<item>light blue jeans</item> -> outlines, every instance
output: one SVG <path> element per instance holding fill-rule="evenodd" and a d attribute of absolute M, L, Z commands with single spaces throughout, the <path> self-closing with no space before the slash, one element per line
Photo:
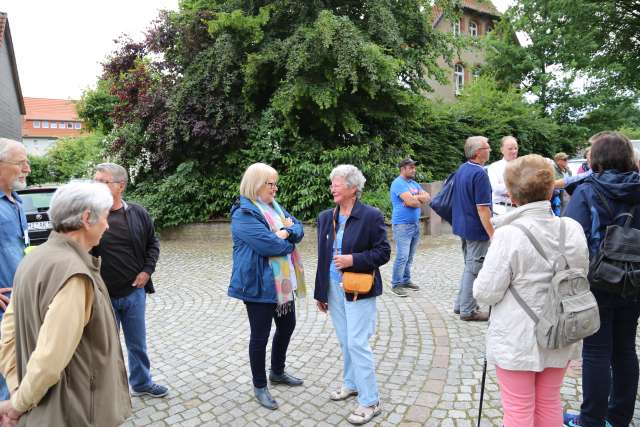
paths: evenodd
<path fill-rule="evenodd" d="M 490 244 L 490 240 L 482 241 L 466 240 L 461 237 L 462 248 L 465 266 L 459 285 L 459 290 L 454 305 L 454 310 L 459 310 L 461 316 L 470 316 L 475 310 L 477 305 L 476 301 L 473 297 L 473 284 L 478 274 L 481 269 Z"/>
<path fill-rule="evenodd" d="M 371 406 L 379 403 L 379 396 L 375 373 L 375 364 L 369 340 L 375 331 L 377 310 L 375 297 L 368 298 L 351 302 L 346 300 L 344 292 L 340 284 L 332 280 L 327 298 L 330 314 L 342 352 L 344 364 L 343 373 L 343 384 L 345 388 L 358 391 L 358 403 L 363 406 Z"/>
<path fill-rule="evenodd" d="M 393 236 L 396 244 L 396 257 L 394 263 L 392 274 L 392 287 L 395 287 L 407 284 L 411 282 L 411 266 L 416 249 L 419 241 L 420 233 L 420 229 L 419 222 L 408 224 L 396 224 L 392 225 Z"/>

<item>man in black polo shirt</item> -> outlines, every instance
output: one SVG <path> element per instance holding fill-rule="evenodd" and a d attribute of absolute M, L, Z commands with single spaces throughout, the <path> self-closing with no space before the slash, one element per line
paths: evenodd
<path fill-rule="evenodd" d="M 159 243 L 155 233 L 153 222 L 146 210 L 138 205 L 126 202 L 121 198 L 127 183 L 127 172 L 123 167 L 112 163 L 104 163 L 97 166 L 94 180 L 105 184 L 110 188 L 114 202 L 108 217 L 109 228 L 104 234 L 98 246 L 94 248 L 93 254 L 102 257 L 101 274 L 107 286 L 118 325 L 122 327 L 128 352 L 129 368 L 129 382 L 134 396 L 147 395 L 155 397 L 162 397 L 168 394 L 167 388 L 152 381 L 150 370 L 150 363 L 147 355 L 145 317 L 146 293 L 154 292 L 150 276 L 154 272 L 159 253 Z"/>

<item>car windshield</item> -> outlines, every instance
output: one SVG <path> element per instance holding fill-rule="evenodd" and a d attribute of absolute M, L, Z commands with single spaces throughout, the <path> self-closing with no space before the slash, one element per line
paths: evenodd
<path fill-rule="evenodd" d="M 43 211 L 48 210 L 52 196 L 53 196 L 54 192 L 40 192 L 38 193 L 24 193 L 20 195 L 23 201 L 23 207 L 26 212 Z"/>

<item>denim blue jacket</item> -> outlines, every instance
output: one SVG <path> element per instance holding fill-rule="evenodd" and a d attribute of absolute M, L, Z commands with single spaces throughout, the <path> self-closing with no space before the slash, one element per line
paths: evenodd
<path fill-rule="evenodd" d="M 28 244 L 27 223 L 26 217 L 22 205 L 22 200 L 18 194 L 13 191 L 12 196 L 16 202 L 11 202 L 4 192 L 0 196 L 0 288 L 12 287 L 14 275 L 17 268 L 24 255 L 25 248 Z M 3 313 L 0 310 L 0 319 Z"/>
<path fill-rule="evenodd" d="M 228 296 L 250 302 L 277 303 L 277 299 L 273 273 L 269 264 L 269 257 L 289 255 L 295 249 L 294 245 L 300 242 L 304 236 L 303 225 L 285 210 L 283 214 L 293 220 L 294 226 L 285 229 L 290 233 L 287 240 L 280 239 L 270 228 L 259 209 L 247 198 L 241 196 L 231 208 L 231 226 L 233 245 L 233 264 Z"/>

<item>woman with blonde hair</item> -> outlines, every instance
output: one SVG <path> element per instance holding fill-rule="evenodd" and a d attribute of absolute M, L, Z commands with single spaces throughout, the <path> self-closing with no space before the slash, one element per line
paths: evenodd
<path fill-rule="evenodd" d="M 279 406 L 268 390 L 265 369 L 266 348 L 273 318 L 276 328 L 272 343 L 270 380 L 272 384 L 283 384 L 291 386 L 303 385 L 303 381 L 285 372 L 286 353 L 296 322 L 294 299 L 296 294 L 305 293 L 304 274 L 300 257 L 295 247 L 302 239 L 304 235 L 302 224 L 277 203 L 275 199 L 278 188 L 278 172 L 270 166 L 262 163 L 254 163 L 245 170 L 240 186 L 240 196 L 231 209 L 231 224 L 233 244 L 233 266 L 228 295 L 243 301 L 246 306 L 250 327 L 249 355 L 256 399 L 264 407 L 274 410 Z"/>
<path fill-rule="evenodd" d="M 473 294 L 478 302 L 493 306 L 486 342 L 486 361 L 495 365 L 500 389 L 504 414 L 503 426 L 560 427 L 563 423 L 560 389 L 569 360 L 580 358 L 581 341 L 558 349 L 551 349 L 541 346 L 536 339 L 535 324 L 517 296 L 539 317 L 556 270 L 552 264 L 560 255 L 560 248 L 564 245 L 563 255 L 570 268 L 580 270 L 586 276 L 588 265 L 588 251 L 585 236 L 579 224 L 570 218 L 554 217 L 549 200 L 553 192 L 554 172 L 549 162 L 539 155 L 528 155 L 510 162 L 505 169 L 505 181 L 508 192 L 517 209 L 496 217 L 492 221 L 496 230 L 482 267 L 473 285 Z M 534 237 L 543 252 L 538 251 L 527 232 Z"/>

